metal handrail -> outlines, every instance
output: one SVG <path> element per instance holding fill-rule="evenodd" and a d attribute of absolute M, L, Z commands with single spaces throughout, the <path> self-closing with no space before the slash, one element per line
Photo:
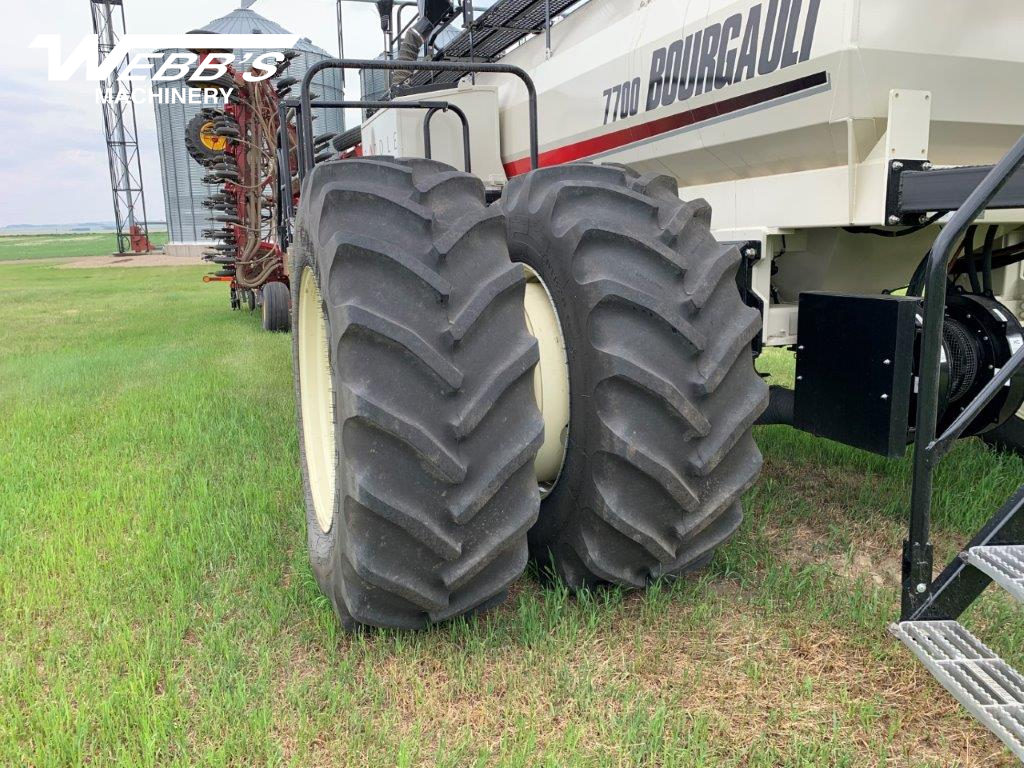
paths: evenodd
<path fill-rule="evenodd" d="M 279 238 L 283 231 L 283 221 L 293 215 L 291 187 L 291 171 L 290 166 L 287 116 L 288 102 L 280 100 L 278 104 L 278 184 L 279 190 L 278 213 L 278 220 Z"/>
<path fill-rule="evenodd" d="M 522 69 L 513 65 L 485 62 L 416 61 L 400 61 L 373 59 L 327 59 L 313 64 L 303 75 L 300 92 L 301 111 L 297 121 L 300 140 L 306 142 L 299 157 L 300 177 L 313 168 L 314 162 L 312 151 L 312 125 L 309 118 L 312 103 L 310 88 L 314 76 L 320 72 L 329 69 L 364 69 L 394 71 L 453 71 L 458 72 L 508 74 L 518 77 L 526 87 L 528 98 L 529 135 L 531 167 L 535 169 L 539 166 L 537 106 L 537 94 L 532 78 Z"/>
<path fill-rule="evenodd" d="M 470 166 L 469 124 L 466 114 L 457 106 L 445 101 L 433 100 L 404 101 L 364 100 L 345 100 L 323 101 L 317 100 L 310 105 L 315 108 L 401 109 L 420 109 L 428 111 L 424 121 L 424 130 L 426 155 L 429 159 L 429 120 L 434 112 L 450 110 L 458 116 L 462 125 L 464 145 L 464 162 L 468 173 Z M 297 131 L 298 154 L 303 153 L 304 145 L 301 131 Z M 298 109 L 297 117 L 302 114 L 297 101 L 289 100 L 286 106 Z M 300 168 L 300 179 L 304 177 Z"/>
<path fill-rule="evenodd" d="M 470 139 L 468 119 L 464 111 L 455 105 L 445 101 L 432 100 L 412 101 L 346 100 L 317 101 L 310 105 L 315 108 L 403 109 L 422 109 L 427 111 L 424 120 L 425 157 L 430 158 L 430 118 L 438 111 L 451 111 L 459 117 L 462 127 L 465 170 L 470 173 L 471 163 Z M 287 127 L 287 109 L 295 109 L 297 129 L 301 112 L 300 101 L 295 99 L 280 100 L 278 107 L 278 160 L 280 169 L 290 169 L 289 159 L 290 145 Z M 295 212 L 292 206 L 291 175 L 279 172 L 278 232 L 282 247 L 286 247 L 290 238 L 286 221 L 294 216 Z M 301 131 L 297 130 L 297 157 L 301 156 L 303 139 Z M 300 179 L 304 176 L 299 165 Z"/>
<path fill-rule="evenodd" d="M 434 115 L 438 113 L 450 110 L 458 116 L 462 125 L 464 162 L 465 172 L 471 173 L 470 137 L 468 120 L 464 112 L 457 105 L 444 103 L 446 106 L 434 106 L 429 108 L 424 117 L 423 128 L 424 154 L 427 159 L 432 159 L 430 124 Z"/>
<path fill-rule="evenodd" d="M 948 449 L 948 432 L 936 441 L 940 386 L 942 331 L 944 323 L 948 270 L 955 244 L 1008 180 L 1024 163 L 1024 135 L 1013 146 L 976 187 L 943 227 L 927 258 L 924 285 L 924 322 L 917 408 L 909 529 L 904 555 L 901 614 L 906 620 L 926 598 L 932 579 L 933 565 L 930 538 L 930 516 L 935 466 Z M 1020 363 L 1016 354 L 997 378 L 1008 377 Z M 987 396 L 990 401 L 996 392 L 986 386 L 975 400 Z M 976 412 L 973 401 L 966 411 Z M 953 423 L 959 427 L 959 419 Z"/>

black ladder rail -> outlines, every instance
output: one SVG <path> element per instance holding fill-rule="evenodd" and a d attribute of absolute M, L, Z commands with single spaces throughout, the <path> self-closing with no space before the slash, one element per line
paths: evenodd
<path fill-rule="evenodd" d="M 997 374 L 992 378 L 940 436 L 932 442 L 935 464 L 948 453 L 954 443 L 971 424 L 1024 364 L 1024 346 L 1021 346 L 999 370 Z"/>
<path fill-rule="evenodd" d="M 314 166 L 312 126 L 310 118 L 312 103 L 310 88 L 313 78 L 317 73 L 329 69 L 372 69 L 390 71 L 430 71 L 508 74 L 518 77 L 526 87 L 528 98 L 529 136 L 531 167 L 535 169 L 539 166 L 537 103 L 537 92 L 531 77 L 519 67 L 499 63 L 475 62 L 371 60 L 346 58 L 322 60 L 312 65 L 303 76 L 300 92 L 300 111 L 296 118 L 299 137 L 299 169 L 300 181 Z"/>
<path fill-rule="evenodd" d="M 912 621 L 956 620 L 993 580 L 989 575 L 975 568 L 961 556 L 953 559 L 932 583 L 924 600 L 907 620 Z M 1022 486 L 979 531 L 963 549 L 964 553 L 975 547 L 1014 544 L 1024 540 L 1024 486 Z"/>
<path fill-rule="evenodd" d="M 916 424 L 908 538 L 904 543 L 901 600 L 901 620 L 910 620 L 929 598 L 933 588 L 933 554 L 930 539 L 931 509 L 935 468 L 953 441 L 970 422 L 960 418 L 936 440 L 941 366 L 942 329 L 944 322 L 948 269 L 956 243 L 1024 162 L 1024 136 L 1021 136 L 1006 154 L 990 170 L 943 227 L 927 258 L 924 287 L 924 322 Z M 976 415 L 998 391 L 993 379 L 964 411 Z M 1019 350 L 995 378 L 1004 382 L 1024 363 L 1024 357 Z"/>
<path fill-rule="evenodd" d="M 288 133 L 287 112 L 288 107 L 286 100 L 280 100 L 278 104 L 278 139 L 277 146 L 278 168 L 277 192 L 278 196 L 277 215 L 277 225 L 279 246 L 283 249 L 287 249 L 290 237 L 288 222 L 294 215 L 292 208 L 293 198 L 291 187 L 292 176 L 289 156 L 290 152 Z"/>

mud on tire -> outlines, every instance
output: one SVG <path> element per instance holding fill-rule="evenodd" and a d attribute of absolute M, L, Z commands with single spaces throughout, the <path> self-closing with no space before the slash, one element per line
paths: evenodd
<path fill-rule="evenodd" d="M 660 175 L 640 175 L 623 167 L 574 164 L 535 171 L 511 180 L 503 196 L 512 259 L 529 264 L 545 281 L 561 320 L 570 371 L 570 423 L 565 461 L 558 483 L 542 502 L 539 520 L 530 533 L 531 553 L 574 588 L 603 583 L 640 587 L 661 575 L 677 575 L 702 564 L 742 521 L 740 498 L 758 476 L 762 458 L 751 436 L 751 425 L 767 404 L 767 388 L 755 372 L 749 343 L 760 330 L 760 314 L 741 303 L 735 280 L 740 255 L 735 247 L 717 243 L 709 231 L 710 207 L 703 201 L 681 202 L 674 179 Z"/>
<path fill-rule="evenodd" d="M 296 320 L 293 339 L 310 557 L 314 573 L 345 626 L 417 628 L 501 601 L 509 584 L 520 575 L 527 561 L 526 532 L 536 519 L 539 501 L 532 463 L 542 440 L 542 424 L 531 387 L 538 346 L 524 325 L 522 269 L 509 261 L 500 209 L 486 207 L 481 181 L 438 162 L 373 157 L 321 163 L 307 177 L 302 191 L 291 275 Z M 308 269 L 322 296 L 333 398 L 335 489 L 328 531 L 318 521 L 311 494 L 298 368 L 302 329 L 301 284 Z"/>

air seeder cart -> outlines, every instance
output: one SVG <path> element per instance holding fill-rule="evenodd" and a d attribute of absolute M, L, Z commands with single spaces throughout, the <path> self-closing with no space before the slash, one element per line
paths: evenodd
<path fill-rule="evenodd" d="M 279 230 L 290 251 L 298 416 L 312 568 L 344 624 L 415 628 L 494 605 L 531 557 L 573 589 L 610 584 L 634 587 L 699 568 L 741 523 L 741 495 L 756 482 L 761 460 L 750 430 L 755 423 L 782 423 L 892 458 L 915 452 L 898 635 L 965 706 L 1024 758 L 1024 680 L 956 621 L 991 580 L 1024 599 L 1024 485 L 936 578 L 929 529 L 933 471 L 955 439 L 973 434 L 1021 451 L 1024 395 L 1024 100 L 1011 98 L 1024 73 L 1018 37 L 1024 6 L 995 0 L 984 6 L 944 0 L 681 2 L 674 0 L 500 0 L 480 16 L 442 0 L 420 0 L 415 17 L 400 26 L 393 2 L 380 1 L 385 58 L 320 62 L 306 74 L 298 94 L 296 134 L 279 133 L 280 157 L 297 147 L 298 204 L 282 180 Z M 310 79 L 323 68 L 385 70 L 391 89 L 360 129 L 317 157 Z M 790 347 L 797 352 L 796 389 L 768 391 L 753 365 L 764 346 Z M 442 48 L 437 34 L 457 18 L 463 30 Z M 430 104 L 447 106 L 425 133 L 423 115 Z"/>

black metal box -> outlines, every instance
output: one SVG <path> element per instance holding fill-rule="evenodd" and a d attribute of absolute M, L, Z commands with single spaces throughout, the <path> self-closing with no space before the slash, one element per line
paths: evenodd
<path fill-rule="evenodd" d="M 853 295 L 811 292 L 800 294 L 794 414 L 794 425 L 799 429 L 849 445 L 893 458 L 903 456 L 908 442 L 909 418 L 913 379 L 916 319 L 921 310 L 920 298 L 883 295 Z"/>

